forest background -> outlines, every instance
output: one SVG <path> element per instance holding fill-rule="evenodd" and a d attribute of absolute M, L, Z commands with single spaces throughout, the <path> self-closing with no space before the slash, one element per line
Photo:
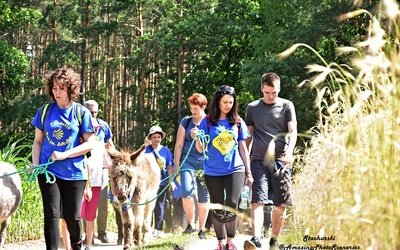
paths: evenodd
<path fill-rule="evenodd" d="M 282 88 L 280 96 L 292 100 L 296 108 L 299 132 L 303 135 L 315 126 L 318 119 L 317 110 L 314 106 L 316 93 L 313 89 L 297 87 L 302 81 L 310 77 L 305 67 L 318 57 L 308 50 L 299 49 L 290 57 L 284 60 L 277 60 L 275 56 L 295 43 L 304 43 L 314 48 L 328 61 L 345 62 L 346 58 L 336 59 L 334 48 L 338 46 L 348 46 L 366 38 L 369 23 L 367 14 L 339 22 L 337 17 L 344 13 L 360 8 L 372 11 L 379 1 L 299 0 L 226 0 L 222 1 L 210 0 L 183 1 L 159 0 L 134 1 L 130 0 L 17 0 L 0 0 L 0 149 L 10 142 L 21 138 L 31 144 L 34 136 L 34 128 L 30 123 L 38 108 L 48 101 L 43 82 L 46 73 L 63 66 L 70 66 L 82 75 L 81 103 L 91 98 L 100 102 L 100 117 L 109 122 L 117 145 L 138 147 L 152 125 L 159 124 L 167 133 L 166 145 L 172 149 L 180 119 L 190 113 L 186 100 L 194 92 L 204 93 L 211 101 L 213 93 L 221 84 L 235 86 L 241 114 L 244 118 L 245 108 L 248 103 L 262 96 L 259 83 L 262 73 L 273 71 L 281 76 Z M 298 142 L 303 143 L 306 137 Z"/>
<path fill-rule="evenodd" d="M 238 95 L 241 116 L 250 101 L 261 97 L 259 79 L 264 72 L 274 71 L 282 77 L 282 89 L 280 96 L 292 100 L 296 106 L 299 134 L 297 158 L 294 164 L 293 193 L 295 204 L 289 211 L 283 243 L 316 246 L 320 241 L 304 241 L 305 236 L 333 236 L 335 241 L 321 241 L 325 248 L 341 246 L 345 249 L 400 249 L 400 189 L 394 187 L 400 186 L 400 92 L 398 87 L 400 67 L 400 12 L 398 1 L 327 0 L 191 1 L 59 1 L 0 1 L 0 156 L 19 156 L 12 160 L 22 172 L 27 171 L 34 131 L 31 121 L 38 108 L 47 101 L 42 80 L 47 72 L 65 65 L 75 68 L 82 76 L 81 102 L 92 98 L 100 102 L 100 116 L 110 123 L 116 144 L 136 147 L 141 144 L 151 125 L 158 123 L 168 134 L 165 144 L 172 149 L 179 120 L 190 113 L 185 100 L 194 92 L 201 92 L 210 99 L 216 88 L 223 84 L 235 86 Z M 26 175 L 22 175 L 24 198 L 11 223 L 7 237 L 9 242 L 41 238 L 43 232 L 41 198 L 37 186 L 29 182 Z"/>

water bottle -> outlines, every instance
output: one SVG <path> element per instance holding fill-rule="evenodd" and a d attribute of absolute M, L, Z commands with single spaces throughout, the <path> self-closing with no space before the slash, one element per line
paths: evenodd
<path fill-rule="evenodd" d="M 250 191 L 250 189 L 246 182 L 246 184 L 243 187 L 241 193 L 241 201 L 239 205 L 239 208 L 244 210 L 247 209 L 247 205 L 249 197 Z"/>

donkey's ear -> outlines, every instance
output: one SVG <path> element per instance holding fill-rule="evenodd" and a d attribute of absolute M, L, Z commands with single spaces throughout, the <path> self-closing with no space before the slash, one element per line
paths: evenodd
<path fill-rule="evenodd" d="M 119 151 L 113 147 L 111 148 L 106 148 L 107 153 L 110 155 L 111 159 L 115 159 L 117 156 L 118 154 L 119 156 Z"/>
<path fill-rule="evenodd" d="M 137 159 L 143 152 L 144 154 L 144 151 L 147 146 L 146 144 L 143 144 L 140 148 L 131 154 L 131 158 L 130 156 L 132 162 L 136 161 L 134 160 Z"/>

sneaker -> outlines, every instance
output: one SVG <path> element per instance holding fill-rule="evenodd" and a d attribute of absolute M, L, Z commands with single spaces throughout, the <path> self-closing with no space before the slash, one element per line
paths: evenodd
<path fill-rule="evenodd" d="M 85 247 L 85 250 L 91 250 L 91 247 Z"/>
<path fill-rule="evenodd" d="M 189 223 L 188 225 L 184 232 L 182 233 L 185 234 L 191 234 L 196 232 L 197 231 L 193 228 L 192 227 Z"/>
<path fill-rule="evenodd" d="M 231 242 L 230 242 L 226 244 L 226 250 L 238 250 L 235 245 Z"/>
<path fill-rule="evenodd" d="M 215 250 L 226 250 L 225 246 L 221 241 L 221 244 L 220 242 Z"/>
<path fill-rule="evenodd" d="M 123 240 L 119 238 L 118 240 L 117 238 L 117 245 L 122 245 L 122 242 Z"/>
<path fill-rule="evenodd" d="M 270 238 L 269 246 L 270 244 L 270 250 L 277 250 L 279 249 L 278 244 L 277 238 Z"/>
<path fill-rule="evenodd" d="M 202 239 L 207 239 L 205 232 L 206 231 L 200 230 L 198 234 L 199 238 Z"/>
<path fill-rule="evenodd" d="M 244 248 L 247 250 L 253 250 L 257 248 L 261 248 L 261 243 L 258 237 L 254 236 L 249 240 L 246 240 L 244 244 Z"/>
<path fill-rule="evenodd" d="M 109 243 L 109 240 L 107 236 L 106 232 L 100 232 L 102 233 L 98 233 L 98 239 L 103 243 Z"/>

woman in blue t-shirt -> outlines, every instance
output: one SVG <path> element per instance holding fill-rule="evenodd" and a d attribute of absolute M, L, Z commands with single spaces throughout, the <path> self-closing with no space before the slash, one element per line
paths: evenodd
<path fill-rule="evenodd" d="M 174 149 L 174 172 L 179 171 L 181 181 L 182 197 L 182 202 L 187 220 L 187 227 L 182 234 L 191 234 L 196 232 L 195 225 L 196 217 L 195 219 L 196 200 L 197 202 L 199 224 L 198 222 L 199 231 L 198 235 L 200 239 L 206 239 L 205 226 L 208 213 L 209 194 L 207 188 L 203 186 L 200 179 L 196 175 L 196 171 L 204 171 L 204 158 L 202 153 L 199 153 L 195 146 L 191 144 L 194 142 L 191 136 L 191 129 L 199 125 L 200 121 L 206 116 L 205 111 L 207 104 L 207 99 L 203 94 L 195 93 L 188 98 L 189 105 L 192 116 L 183 118 L 180 123 L 177 133 L 176 142 Z"/>
<path fill-rule="evenodd" d="M 46 85 L 49 97 L 52 102 L 39 108 L 32 122 L 36 129 L 32 149 L 32 159 L 33 167 L 51 162 L 47 167 L 47 171 L 55 176 L 54 182 L 46 178 L 46 174 L 39 174 L 37 177 L 42 197 L 44 213 L 44 230 L 46 249 L 58 249 L 59 239 L 59 225 L 60 211 L 63 211 L 63 216 L 70 234 L 70 241 L 72 249 L 81 249 L 82 243 L 82 235 L 80 215 L 82 198 L 88 177 L 88 172 L 85 162 L 84 155 L 93 148 L 94 134 L 94 129 L 91 123 L 91 116 L 89 111 L 81 105 L 74 102 L 79 95 L 81 82 L 80 75 L 70 68 L 62 68 L 53 72 L 47 79 Z M 83 137 L 84 142 L 80 143 L 79 137 Z"/>
<path fill-rule="evenodd" d="M 171 177 L 173 164 L 173 157 L 171 151 L 165 146 L 161 145 L 161 141 L 165 138 L 165 134 L 159 126 L 151 126 L 147 139 L 151 141 L 150 145 L 145 148 L 145 153 L 149 153 L 153 154 L 155 158 L 159 165 L 161 173 L 161 179 L 160 186 L 158 191 L 158 195 L 154 210 L 154 230 L 153 234 L 156 238 L 160 238 L 164 237 L 163 228 L 164 214 L 165 212 L 164 205 L 166 198 L 166 186 L 171 180 L 170 187 L 173 190 L 177 189 L 173 180 L 169 176 Z"/>
<path fill-rule="evenodd" d="M 210 195 L 210 202 L 214 205 L 221 205 L 213 211 L 213 215 L 212 219 L 215 231 L 218 241 L 217 249 L 237 249 L 233 242 L 236 232 L 238 223 L 236 213 L 222 209 L 222 206 L 226 206 L 236 210 L 243 185 L 246 181 L 250 186 L 253 181 L 250 170 L 250 165 L 249 154 L 244 140 L 250 136 L 249 130 L 243 120 L 238 114 L 238 107 L 234 88 L 223 84 L 215 93 L 211 103 L 209 114 L 201 121 L 197 129 L 193 129 L 191 135 L 193 139 L 198 134 L 198 130 L 201 130 L 210 137 L 208 145 L 202 145 L 201 140 L 197 138 L 196 147 L 199 152 L 203 152 L 205 147 L 208 158 L 205 162 L 204 169 L 204 179 Z"/>

